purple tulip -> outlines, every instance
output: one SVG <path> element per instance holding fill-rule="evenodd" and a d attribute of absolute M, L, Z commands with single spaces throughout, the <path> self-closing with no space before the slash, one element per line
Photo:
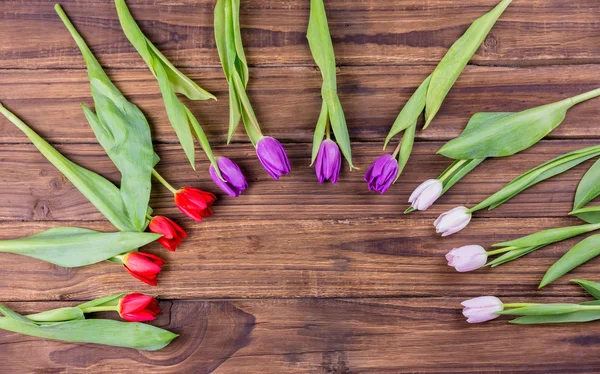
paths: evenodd
<path fill-rule="evenodd" d="M 268 136 L 263 136 L 258 142 L 256 146 L 256 153 L 263 167 L 270 175 L 273 179 L 278 180 L 283 175 L 287 174 L 292 170 L 286 153 L 284 148 L 278 140 Z"/>
<path fill-rule="evenodd" d="M 436 228 L 436 233 L 441 233 L 443 237 L 448 236 L 460 231 L 466 227 L 469 223 L 471 219 L 472 215 L 467 208 L 463 206 L 460 206 L 441 214 L 435 221 L 434 224 Z"/>
<path fill-rule="evenodd" d="M 334 184 L 337 183 L 341 167 L 341 153 L 337 144 L 333 140 L 326 139 L 321 143 L 315 163 L 315 170 L 319 183 L 323 183 L 324 181 L 329 180 Z"/>
<path fill-rule="evenodd" d="M 219 177 L 212 163 L 209 170 L 212 178 L 216 185 L 227 194 L 233 197 L 238 197 L 248 186 L 246 179 L 239 167 L 235 162 L 225 157 L 219 157 L 216 161 L 224 181 Z"/>
<path fill-rule="evenodd" d="M 463 314 L 467 319 L 467 323 L 479 323 L 488 321 L 499 317 L 499 315 L 495 313 L 502 311 L 504 308 L 502 301 L 496 297 L 492 296 L 483 296 L 467 300 L 461 303 L 464 307 Z"/>
<path fill-rule="evenodd" d="M 364 180 L 368 183 L 369 191 L 375 190 L 381 194 L 384 194 L 395 180 L 399 171 L 399 166 L 397 160 L 389 153 L 378 158 L 369 168 L 364 176 Z"/>
<path fill-rule="evenodd" d="M 487 261 L 488 255 L 485 249 L 478 245 L 469 245 L 458 248 L 455 248 L 449 252 L 446 256 L 448 262 L 448 266 L 454 267 L 459 272 L 468 272 L 479 268 L 485 265 Z"/>

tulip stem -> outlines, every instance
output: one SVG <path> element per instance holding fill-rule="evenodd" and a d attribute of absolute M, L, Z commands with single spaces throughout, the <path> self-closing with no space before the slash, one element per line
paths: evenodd
<path fill-rule="evenodd" d="M 457 162 L 456 163 L 456 164 L 441 176 L 438 179 L 442 182 L 450 176 L 459 168 L 466 162 L 469 160 L 461 160 Z"/>
<path fill-rule="evenodd" d="M 150 216 L 152 215 L 146 214 L 146 218 L 151 221 L 153 221 L 151 220 L 155 217 Z"/>
<path fill-rule="evenodd" d="M 331 137 L 330 132 L 330 125 L 329 121 L 326 125 L 326 139 L 329 140 L 330 140 Z"/>
<path fill-rule="evenodd" d="M 154 169 L 152 171 L 152 175 L 162 184 L 174 194 L 178 193 L 177 192 L 177 190 L 170 184 Z"/>
<path fill-rule="evenodd" d="M 508 252 L 519 248 L 517 247 L 511 246 L 513 247 L 508 247 L 502 248 L 487 252 L 487 255 L 490 256 L 502 253 Z"/>
<path fill-rule="evenodd" d="M 400 150 L 402 144 L 402 140 L 401 140 L 398 145 L 395 149 L 392 155 L 393 158 L 395 159 L 397 156 Z"/>
<path fill-rule="evenodd" d="M 117 311 L 118 307 L 119 306 L 94 306 L 96 307 L 91 307 L 83 309 L 81 310 L 85 313 L 91 313 L 109 311 Z"/>
<path fill-rule="evenodd" d="M 539 303 L 510 303 L 506 304 L 503 304 L 504 308 L 518 308 L 531 306 L 535 305 L 539 305 Z"/>

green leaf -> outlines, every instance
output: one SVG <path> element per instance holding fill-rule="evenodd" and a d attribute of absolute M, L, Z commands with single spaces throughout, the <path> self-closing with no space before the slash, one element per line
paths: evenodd
<path fill-rule="evenodd" d="M 600 160 L 597 160 L 589 169 L 583 177 L 578 185 L 574 202 L 573 211 L 581 208 L 594 199 L 600 195 Z"/>
<path fill-rule="evenodd" d="M 412 126 L 416 126 L 418 119 L 425 107 L 427 89 L 428 89 L 431 79 L 431 75 L 425 79 L 413 94 L 409 100 L 401 110 L 388 134 L 384 143 L 384 149 L 386 148 L 390 140 L 398 133 Z"/>
<path fill-rule="evenodd" d="M 593 146 L 567 153 L 544 163 L 524 173 L 507 184 L 500 190 L 471 209 L 471 213 L 489 207 L 490 210 L 495 208 L 507 201 L 524 190 L 534 185 L 572 168 L 587 160 L 600 154 L 600 146 Z"/>
<path fill-rule="evenodd" d="M 577 279 L 573 279 L 570 281 L 576 283 L 579 285 L 591 295 L 596 298 L 600 300 L 600 283 L 586 280 Z"/>
<path fill-rule="evenodd" d="M 562 123 L 568 109 L 577 104 L 600 95 L 600 88 L 583 94 L 554 103 L 499 117 L 489 120 L 485 126 L 474 131 L 465 131 L 458 137 L 446 143 L 438 152 L 447 157 L 457 159 L 469 159 L 493 157 L 507 157 L 532 146 Z"/>
<path fill-rule="evenodd" d="M 565 274 L 595 257 L 600 254 L 600 234 L 597 234 L 584 239 L 573 247 L 549 268 L 538 287 L 541 288 L 551 283 Z"/>
<path fill-rule="evenodd" d="M 562 323 L 585 322 L 594 321 L 600 319 L 600 311 L 590 310 L 592 311 L 582 311 L 570 313 L 554 315 L 534 316 L 526 316 L 514 319 L 510 321 L 510 323 L 519 324 L 534 324 L 557 323 Z"/>
<path fill-rule="evenodd" d="M 214 29 L 216 44 L 222 67 L 229 86 L 229 101 L 230 111 L 227 143 L 230 142 L 238 126 L 241 118 L 249 137 L 255 146 L 262 135 L 260 128 L 245 91 L 248 83 L 249 77 L 248 67 L 243 48 L 239 20 L 239 8 L 240 4 L 238 0 L 218 0 L 215 6 L 214 15 Z"/>
<path fill-rule="evenodd" d="M 349 164 L 351 169 L 355 168 L 352 162 L 351 147 L 350 139 L 344 114 L 337 92 L 335 56 L 327 21 L 324 4 L 322 0 L 311 0 L 310 16 L 307 33 L 307 37 L 312 54 L 315 61 L 321 72 L 323 80 L 321 92 L 327 111 L 326 116 L 329 120 L 333 133 L 342 153 Z M 324 114 L 322 108 L 319 120 L 320 122 Z"/>
<path fill-rule="evenodd" d="M 439 110 L 446 96 L 464 69 L 467 64 L 484 40 L 497 20 L 511 2 L 513 0 L 502 0 L 493 10 L 474 21 L 467 30 L 464 35 L 455 42 L 440 62 L 431 76 L 431 82 L 428 89 L 425 110 L 426 122 L 424 129 L 429 125 Z M 456 157 L 463 159 L 486 158 L 484 157 Z"/>
<path fill-rule="evenodd" d="M 313 138 L 313 142 L 311 162 L 311 167 L 315 161 L 319 151 L 320 147 L 325 135 L 326 129 L 328 122 L 328 112 L 326 103 L 323 101 L 319 117 L 314 133 Z"/>
<path fill-rule="evenodd" d="M 195 170 L 195 149 L 192 137 L 191 124 L 186 113 L 187 109 L 179 100 L 176 93 L 180 93 L 193 100 L 200 100 L 217 99 L 213 95 L 203 89 L 177 69 L 143 34 L 130 12 L 124 0 L 114 0 L 120 22 L 125 35 L 144 60 L 153 74 L 157 78 L 170 123 L 174 129 L 191 165 Z M 211 158 L 212 154 L 206 154 Z"/>
<path fill-rule="evenodd" d="M 75 320 L 48 324 L 36 323 L 5 307 L 0 304 L 0 312 L 6 316 L 0 319 L 0 329 L 31 336 L 67 342 L 102 344 L 112 346 L 134 348 L 140 350 L 154 351 L 165 347 L 178 335 L 151 325 L 140 323 L 121 322 L 107 319 Z"/>
<path fill-rule="evenodd" d="M 592 206 L 590 207 L 582 208 L 571 212 L 568 214 L 577 216 L 580 219 L 589 223 L 593 224 L 600 223 L 600 206 Z"/>
<path fill-rule="evenodd" d="M 555 304 L 540 304 L 505 310 L 497 313 L 501 315 L 529 315 L 534 316 L 563 314 L 570 313 L 579 311 L 582 307 L 577 304 L 563 304 L 557 303 Z"/>
<path fill-rule="evenodd" d="M 78 267 L 93 264 L 132 250 L 157 240 L 161 235 L 151 233 L 129 232 L 123 232 L 105 233 L 87 229 L 64 227 L 57 227 L 28 237 L 17 239 L 0 241 L 0 252 L 14 253 L 38 259 L 64 267 Z"/>
<path fill-rule="evenodd" d="M 122 174 L 120 192 L 124 203 L 135 231 L 143 231 L 146 226 L 146 212 L 148 208 L 151 186 L 151 174 L 154 163 L 155 154 L 153 150 L 150 129 L 145 117 L 138 107 L 128 101 L 114 85 L 110 80 L 95 57 L 58 4 L 55 9 L 79 47 L 86 63 L 93 97 L 97 115 L 84 106 L 84 113 L 98 140 Z"/>
<path fill-rule="evenodd" d="M 34 314 L 26 315 L 25 317 L 35 322 L 62 322 L 74 320 L 81 320 L 85 319 L 85 315 L 81 309 L 77 307 L 65 307 Z"/>
<path fill-rule="evenodd" d="M 526 247 L 515 249 L 505 253 L 491 261 L 486 264 L 486 266 L 495 267 L 511 261 L 526 255 L 545 246 L 545 245 Z"/>
<path fill-rule="evenodd" d="M 125 34 L 128 39 L 144 60 L 156 78 L 157 76 L 164 73 L 153 70 L 156 64 L 153 60 L 157 59 L 164 70 L 172 90 L 183 95 L 192 100 L 201 100 L 216 99 L 215 96 L 200 87 L 188 77 L 182 73 L 146 38 L 128 9 L 125 0 L 115 0 L 116 8 L 121 26 Z"/>
<path fill-rule="evenodd" d="M 415 125 L 406 129 L 402 138 L 398 158 L 398 162 L 399 166 L 398 171 L 396 178 L 394 182 L 398 180 L 404 169 L 408 161 L 413 148 L 416 129 L 416 123 Z"/>
<path fill-rule="evenodd" d="M 541 231 L 511 241 L 495 244 L 492 247 L 521 247 L 519 248 L 541 245 L 545 245 L 561 241 L 589 232 L 600 229 L 600 225 L 589 224 L 587 225 L 581 225 L 555 228 Z"/>
<path fill-rule="evenodd" d="M 123 201 L 120 191 L 116 186 L 106 179 L 95 173 L 79 166 L 67 159 L 17 117 L 0 104 L 0 112 L 25 134 L 32 142 L 37 149 L 59 170 L 116 228 L 122 231 L 137 231 L 137 228 L 133 225 Z"/>
<path fill-rule="evenodd" d="M 514 114 L 514 112 L 480 112 L 473 115 L 470 119 L 463 131 L 465 133 L 477 131 L 485 128 L 496 121 Z"/>

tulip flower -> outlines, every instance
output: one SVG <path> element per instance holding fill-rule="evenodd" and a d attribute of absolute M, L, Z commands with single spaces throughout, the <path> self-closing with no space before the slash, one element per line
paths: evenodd
<path fill-rule="evenodd" d="M 211 165 L 209 170 L 211 177 L 217 186 L 224 192 L 233 197 L 238 197 L 243 191 L 247 189 L 248 185 L 245 177 L 237 164 L 228 158 L 224 157 L 219 157 L 217 160 L 217 165 L 221 173 L 222 179 L 218 176 L 217 172 L 212 164 Z"/>
<path fill-rule="evenodd" d="M 129 273 L 136 278 L 150 285 L 155 286 L 157 285 L 157 277 L 160 272 L 162 267 L 165 263 L 165 261 L 159 257 L 152 254 L 141 252 L 133 252 L 114 257 L 121 262 Z"/>
<path fill-rule="evenodd" d="M 278 180 L 282 175 L 286 175 L 292 170 L 286 153 L 284 148 L 278 140 L 268 136 L 262 136 L 256 145 L 256 153 L 263 167 L 273 179 Z"/>
<path fill-rule="evenodd" d="M 495 319 L 500 316 L 496 312 L 501 312 L 504 308 L 502 301 L 496 297 L 492 296 L 483 296 L 464 301 L 460 304 L 464 307 L 462 314 L 467 318 L 467 323 L 480 323 Z"/>
<path fill-rule="evenodd" d="M 471 219 L 471 212 L 467 208 L 463 206 L 459 206 L 447 212 L 443 213 L 435 220 L 434 224 L 436 228 L 436 233 L 441 233 L 443 237 L 451 235 L 465 228 L 469 223 Z"/>
<path fill-rule="evenodd" d="M 410 196 L 408 202 L 411 203 L 412 208 L 416 210 L 425 210 L 429 208 L 441 195 L 443 190 L 443 183 L 439 180 L 435 179 L 431 179 L 424 182 L 416 188 Z"/>
<path fill-rule="evenodd" d="M 156 216 L 151 219 L 148 227 L 151 232 L 161 234 L 163 235 L 157 240 L 162 246 L 171 251 L 175 251 L 177 247 L 187 236 L 186 232 L 182 228 L 169 218 L 162 216 Z"/>
<path fill-rule="evenodd" d="M 487 261 L 488 255 L 487 251 L 482 247 L 478 245 L 470 245 L 452 249 L 446 256 L 448 262 L 448 266 L 454 267 L 459 272 L 468 272 L 479 268 L 485 265 Z"/>
<path fill-rule="evenodd" d="M 217 200 L 214 194 L 190 187 L 184 187 L 175 193 L 175 202 L 180 211 L 182 212 L 192 219 L 198 222 L 202 222 L 203 217 L 207 217 L 212 216 L 212 212 L 209 207 Z"/>
<path fill-rule="evenodd" d="M 161 311 L 159 307 L 158 302 L 154 297 L 138 293 L 132 293 L 121 298 L 118 305 L 118 312 L 123 319 L 130 322 L 145 322 L 154 320 Z"/>
<path fill-rule="evenodd" d="M 387 154 L 380 157 L 370 166 L 365 175 L 364 179 L 368 184 L 369 191 L 376 191 L 383 195 L 393 183 L 398 175 L 399 169 L 398 161 L 396 159 L 394 155 Z"/>
<path fill-rule="evenodd" d="M 210 208 L 216 199 L 214 194 L 190 187 L 184 187 L 177 190 L 169 183 L 154 169 L 152 171 L 153 176 L 162 184 L 174 194 L 175 198 L 175 203 L 179 210 L 195 221 L 202 222 L 203 217 L 213 216 Z"/>
<path fill-rule="evenodd" d="M 329 179 L 333 185 L 337 183 L 341 167 L 341 154 L 338 144 L 329 139 L 324 139 L 321 144 L 315 161 L 315 171 L 320 184 Z"/>

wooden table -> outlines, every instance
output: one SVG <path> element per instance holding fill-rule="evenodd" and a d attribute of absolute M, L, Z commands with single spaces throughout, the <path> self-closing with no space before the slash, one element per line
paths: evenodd
<path fill-rule="evenodd" d="M 138 291 L 159 294 L 163 311 L 155 324 L 181 334 L 168 348 L 152 353 L 90 345 L 59 343 L 0 331 L 2 373 L 197 373 L 534 372 L 547 373 L 590 372 L 600 368 L 600 323 L 528 327 L 513 326 L 502 318 L 486 324 L 468 325 L 462 316 L 459 301 L 481 295 L 496 295 L 507 301 L 583 301 L 588 297 L 566 277 L 538 292 L 536 287 L 544 271 L 576 241 L 557 244 L 496 269 L 459 274 L 445 264 L 444 254 L 454 246 L 477 243 L 485 246 L 547 228 L 579 223 L 567 217 L 578 181 L 591 162 L 528 190 L 497 209 L 479 214 L 465 231 L 444 240 L 435 235 L 431 221 L 440 213 L 455 206 L 476 203 L 519 174 L 561 153 L 595 144 L 600 138 L 600 106 L 597 100 L 580 105 L 570 111 L 564 124 L 533 148 L 508 159 L 487 161 L 426 212 L 402 216 L 409 194 L 421 181 L 439 174 L 449 162 L 434 152 L 446 141 L 458 135 L 472 114 L 479 111 L 516 111 L 554 101 L 600 86 L 600 2 L 596 0 L 514 0 L 454 87 L 430 129 L 417 135 L 414 153 L 400 181 L 384 196 L 368 192 L 362 173 L 381 152 L 382 141 L 402 105 L 471 22 L 496 4 L 497 0 L 363 0 L 325 1 L 338 64 L 339 94 L 346 113 L 359 172 L 348 172 L 345 165 L 338 185 L 319 185 L 309 165 L 312 133 L 320 107 L 320 75 L 313 63 L 305 37 L 309 8 L 309 0 L 242 0 L 242 33 L 251 69 L 249 94 L 265 132 L 284 142 L 292 162 L 292 174 L 275 183 L 260 166 L 241 128 L 230 146 L 224 145 L 228 112 L 227 89 L 214 44 L 212 26 L 214 0 L 129 0 L 130 9 L 150 39 L 182 70 L 218 97 L 219 101 L 188 103 L 220 153 L 237 160 L 249 178 L 251 188 L 238 200 L 220 194 L 214 217 L 196 225 L 176 210 L 169 192 L 157 183 L 150 203 L 157 213 L 171 216 L 184 226 L 190 237 L 175 254 L 153 245 L 148 250 L 169 260 L 157 289 L 144 285 L 113 264 L 105 263 L 78 269 L 64 269 L 24 257 L 1 255 L 0 300 L 21 314 L 66 305 L 112 293 Z M 73 160 L 118 182 L 118 172 L 96 142 L 78 103 L 92 104 L 86 73 L 79 51 L 54 12 L 52 0 L 4 0 L 0 2 L 0 100 Z M 17 238 L 63 224 L 113 231 L 98 211 L 4 118 L 0 122 L 0 239 Z M 177 186 L 189 185 L 214 191 L 205 158 L 199 154 L 198 172 L 192 172 L 168 122 L 156 81 L 121 31 L 111 0 L 66 0 L 61 3 L 119 88 L 149 116 L 161 162 L 158 170 Z M 572 277 L 599 281 L 600 261 L 594 260 L 574 271 Z"/>

